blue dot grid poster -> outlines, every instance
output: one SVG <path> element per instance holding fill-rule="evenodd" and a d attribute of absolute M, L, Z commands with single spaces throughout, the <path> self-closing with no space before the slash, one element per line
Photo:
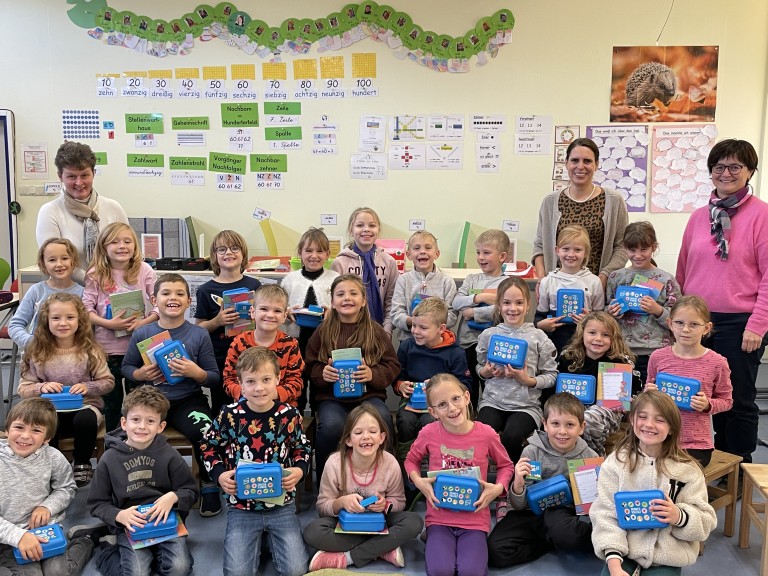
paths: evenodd
<path fill-rule="evenodd" d="M 99 114 L 98 110 L 78 109 L 66 109 L 62 111 L 62 128 L 64 140 L 100 139 Z"/>

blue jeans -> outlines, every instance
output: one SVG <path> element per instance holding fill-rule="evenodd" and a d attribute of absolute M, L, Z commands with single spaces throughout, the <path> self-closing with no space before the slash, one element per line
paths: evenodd
<path fill-rule="evenodd" d="M 249 511 L 231 507 L 227 510 L 227 524 L 225 538 L 223 569 L 224 576 L 257 576 L 259 567 L 262 535 L 266 530 L 273 553 L 273 562 L 276 574 L 280 576 L 301 576 L 306 573 L 308 566 L 308 557 L 302 537 L 301 527 L 295 512 L 295 504 L 284 505 L 260 511 Z"/>
<path fill-rule="evenodd" d="M 318 403 L 316 415 L 317 426 L 316 431 L 315 452 L 317 485 L 319 486 L 325 464 L 330 455 L 337 450 L 347 416 L 356 406 L 365 402 L 371 404 L 381 415 L 387 427 L 387 436 L 394 441 L 394 430 L 391 415 L 384 401 L 377 397 L 367 398 L 359 403 L 345 403 L 334 400 L 323 400 Z"/>
<path fill-rule="evenodd" d="M 192 573 L 193 559 L 189 550 L 186 536 L 175 538 L 143 549 L 133 550 L 127 537 L 123 530 L 118 530 L 117 541 L 120 552 L 122 576 L 149 576 L 154 573 L 160 576 L 187 576 Z M 155 565 L 153 570 L 153 560 Z"/>

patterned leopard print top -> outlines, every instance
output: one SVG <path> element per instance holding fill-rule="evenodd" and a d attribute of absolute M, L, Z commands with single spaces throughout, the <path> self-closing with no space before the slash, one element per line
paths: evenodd
<path fill-rule="evenodd" d="M 587 231 L 591 242 L 590 256 L 586 264 L 590 271 L 595 275 L 599 274 L 605 232 L 603 220 L 606 200 L 604 192 L 601 188 L 600 194 L 584 203 L 575 202 L 564 192 L 559 195 L 558 202 L 558 208 L 562 214 L 557 225 L 557 236 L 565 226 L 573 224 L 581 224 Z"/>

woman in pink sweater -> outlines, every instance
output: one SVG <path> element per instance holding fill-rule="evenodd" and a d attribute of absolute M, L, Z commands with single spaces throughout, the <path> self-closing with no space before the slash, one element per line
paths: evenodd
<path fill-rule="evenodd" d="M 684 233 L 675 276 L 683 293 L 701 296 L 710 310 L 714 329 L 706 344 L 728 360 L 733 388 L 733 410 L 714 415 L 715 447 L 743 457 L 745 462 L 752 462 L 751 454 L 756 449 L 759 411 L 755 403 L 757 371 L 765 349 L 768 326 L 768 205 L 755 196 L 749 181 L 757 169 L 758 157 L 752 145 L 744 140 L 729 139 L 719 142 L 711 149 L 707 162 L 714 188 L 708 205 L 692 213 Z"/>
<path fill-rule="evenodd" d="M 326 568 L 343 569 L 352 564 L 361 567 L 377 559 L 385 560 L 399 567 L 405 566 L 401 545 L 419 535 L 424 524 L 418 514 L 404 511 L 405 500 L 402 476 L 397 459 L 385 449 L 388 444 L 387 428 L 377 409 L 367 402 L 351 410 L 347 418 L 339 445 L 339 451 L 331 455 L 325 466 L 320 485 L 317 506 L 320 518 L 310 523 L 303 532 L 305 542 L 319 550 L 310 561 L 309 572 Z M 337 516 L 343 510 L 352 513 L 375 512 L 384 513 L 389 533 L 380 535 L 360 534 L 336 534 Z M 363 507 L 361 501 L 375 496 L 375 502 Z"/>

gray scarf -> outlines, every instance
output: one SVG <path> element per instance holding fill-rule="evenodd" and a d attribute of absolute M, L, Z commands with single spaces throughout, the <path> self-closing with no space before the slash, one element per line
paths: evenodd
<path fill-rule="evenodd" d="M 95 210 L 98 202 L 98 193 L 93 189 L 87 201 L 78 201 L 73 198 L 65 191 L 64 193 L 65 209 L 72 215 L 83 220 L 83 244 L 86 261 L 82 266 L 87 268 L 92 259 L 99 233 L 99 226 L 98 228 L 99 217 Z"/>

